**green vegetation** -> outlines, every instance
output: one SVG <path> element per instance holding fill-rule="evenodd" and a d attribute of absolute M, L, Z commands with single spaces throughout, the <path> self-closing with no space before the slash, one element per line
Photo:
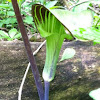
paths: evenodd
<path fill-rule="evenodd" d="M 82 6 L 80 10 L 77 10 L 78 7 L 78 9 L 80 8 L 80 4 L 74 7 L 73 7 L 72 11 L 70 11 L 63 9 L 63 10 L 58 8 L 54 9 L 55 8 L 48 9 L 41 5 L 33 5 L 32 8 L 32 12 L 34 20 L 36 24 L 38 30 L 42 37 L 46 38 L 47 42 L 46 43 L 46 59 L 44 68 L 43 73 L 43 78 L 45 82 L 45 99 L 43 100 L 48 100 L 49 90 L 49 82 L 53 80 L 56 70 L 56 66 L 59 54 L 61 47 L 62 44 L 64 39 L 67 38 L 68 40 L 72 40 L 73 39 L 73 35 L 79 40 L 86 40 L 90 41 L 90 40 L 94 42 L 95 43 L 100 43 L 99 31 L 97 29 L 99 22 L 99 18 L 96 23 L 96 24 L 97 25 L 93 24 L 93 19 L 94 13 L 95 11 L 90 9 L 89 7 L 91 7 L 90 2 L 85 2 L 87 6 L 83 8 L 82 9 Z M 71 57 L 68 58 L 72 58 L 74 56 L 75 52 L 74 50 Z M 67 55 L 68 51 L 63 55 Z M 67 59 L 66 57 L 64 58 L 63 56 L 63 59 Z M 96 21 L 95 19 L 94 23 Z"/>
<path fill-rule="evenodd" d="M 77 2 L 76 0 L 76 5 L 71 6 L 73 7 L 68 7 L 68 5 L 66 5 L 67 9 L 63 8 L 65 7 L 54 6 L 57 2 L 58 1 L 53 1 L 39 0 L 40 1 L 37 0 L 33 1 L 33 0 L 28 2 L 24 0 L 18 0 L 19 7 L 23 18 L 23 23 L 24 21 L 25 25 L 28 32 L 29 30 L 31 35 L 35 33 L 39 31 L 42 37 L 46 39 L 46 59 L 43 71 L 43 78 L 45 82 L 45 90 L 48 92 L 45 92 L 45 100 L 48 100 L 49 96 L 49 85 L 48 83 L 54 79 L 55 74 L 56 70 L 56 66 L 58 59 L 61 47 L 64 40 L 65 39 L 69 40 L 73 40 L 75 38 L 74 37 L 79 40 L 88 41 L 93 41 L 94 44 L 99 43 L 100 43 L 100 7 L 99 3 L 100 4 L 99 0 L 97 0 L 87 1 L 82 3 L 78 0 Z M 4 40 L 8 40 L 8 41 L 21 38 L 21 33 L 20 33 L 18 28 L 17 23 L 14 12 L 12 7 L 11 0 L 3 0 L 5 1 L 0 1 L 1 2 L 3 2 L 0 5 L 0 39 Z M 72 49 L 71 49 L 68 51 L 68 49 L 66 49 L 61 60 L 60 61 L 71 58 L 75 55 L 75 51 Z M 33 17 L 32 19 L 31 12 L 31 7 L 32 5 L 32 11 Z M 70 51 L 72 51 L 73 52 L 68 52 Z M 72 3 L 73 0 L 71 0 Z M 70 56 L 67 55 L 70 54 Z M 34 17 L 34 22 L 33 20 Z M 36 24 L 36 28 L 35 26 Z"/>
<path fill-rule="evenodd" d="M 81 40 L 86 41 L 88 40 L 89 42 L 89 40 L 94 42 L 93 43 L 93 44 L 100 43 L 100 27 L 96 28 L 94 27 L 90 27 L 88 28 L 84 29 L 86 28 L 79 28 L 79 29 L 74 31 L 74 35 L 77 39 Z"/>
<path fill-rule="evenodd" d="M 8 40 L 20 39 L 21 37 L 18 27 L 17 22 L 14 11 L 13 10 L 12 3 L 11 5 L 11 0 L 2 0 L 0 5 L 0 31 L 1 29 L 0 34 L 0 39 L 2 40 L 6 40 L 10 41 Z M 33 19 L 31 15 L 31 7 L 33 4 L 40 3 L 44 3 L 44 5 L 48 6 L 46 7 L 51 7 L 55 5 L 57 2 L 57 1 L 46 2 L 42 2 L 43 0 L 38 1 L 38 0 L 33 1 L 33 0 L 28 2 L 24 0 L 18 0 L 19 7 L 22 15 L 23 16 L 23 20 L 27 30 L 31 36 L 35 33 L 37 32 L 35 25 L 33 21 Z M 11 38 L 9 34 L 12 34 L 12 33 L 10 33 L 10 30 L 14 29 L 13 28 L 17 30 L 16 34 L 17 36 L 14 35 L 13 39 Z M 14 32 L 13 35 L 14 34 L 15 34 Z"/>
<path fill-rule="evenodd" d="M 1 30 L 0 31 L 0 39 L 7 39 L 8 41 L 16 39 L 18 39 L 22 36 L 21 35 L 17 30 L 18 29 L 12 28 L 11 31 L 10 29 L 8 33 L 7 33 Z"/>
<path fill-rule="evenodd" d="M 79 29 L 75 29 L 75 31 L 73 33 L 76 38 L 80 40 L 90 40 L 94 42 L 95 43 L 100 43 L 98 35 L 100 24 L 99 8 L 100 6 L 99 7 L 100 2 L 99 0 L 91 1 L 80 4 L 79 3 L 83 1 L 75 0 L 70 0 L 72 1 L 68 2 L 69 8 L 72 10 L 70 11 L 76 12 L 80 12 L 84 10 L 89 9 L 92 11 L 93 11 L 93 17 L 94 19 L 92 27 L 93 28 L 89 27 L 91 28 L 86 28 L 80 27 Z M 10 33 L 9 31 L 14 28 L 18 30 L 17 31 L 16 35 L 19 34 L 20 34 L 17 23 L 14 12 L 12 6 L 11 2 L 10 1 L 12 0 L 2 0 L 0 5 L 0 29 L 3 35 L 0 35 L 0 39 L 5 40 L 21 39 L 21 37 L 22 36 L 18 35 L 19 36 L 12 39 L 10 39 L 9 33 Z M 22 14 L 24 23 L 29 34 L 31 34 L 31 38 L 33 34 L 37 32 L 36 28 L 31 15 L 31 7 L 33 4 L 40 3 L 44 5 L 48 8 L 52 7 L 58 2 L 56 1 L 37 0 L 33 0 L 28 2 L 24 0 L 18 0 L 18 3 L 20 7 L 21 13 Z M 77 6 L 70 7 L 72 6 L 72 5 L 73 4 Z M 86 30 L 82 32 L 82 29 Z M 7 36 L 4 36 L 6 32 Z M 57 7 L 59 6 L 55 6 L 55 8 Z M 92 9 L 92 10 L 90 9 L 91 7 Z M 80 31 L 81 28 L 81 33 Z M 9 38 L 6 37 L 8 36 Z"/>
<path fill-rule="evenodd" d="M 40 32 L 41 36 L 46 38 L 47 41 L 46 46 L 46 59 L 44 68 L 43 73 L 43 77 L 45 81 L 52 81 L 54 78 L 55 73 L 56 69 L 56 66 L 59 55 L 60 50 L 63 42 L 65 38 L 66 38 L 70 40 L 71 40 L 74 38 L 70 35 L 66 34 L 64 26 L 63 26 L 53 14 L 40 5 L 37 5 L 33 6 L 32 13 L 33 11 L 33 17 L 36 23 L 38 31 Z M 39 18 L 40 15 L 40 20 Z M 40 9 L 37 9 L 38 8 Z M 42 13 L 43 12 L 45 13 Z"/>
<path fill-rule="evenodd" d="M 13 10 L 12 5 L 10 2 L 5 1 L 5 3 L 4 1 L 1 5 L 0 3 L 0 30 L 3 30 L 1 31 L 0 32 L 3 32 L 1 33 L 0 34 L 0 39 L 5 40 L 11 40 L 16 39 L 20 39 L 21 37 L 18 27 L 16 18 Z M 27 25 L 27 31 L 29 29 L 31 32 L 32 35 L 35 31 L 36 33 L 36 29 L 33 20 L 32 22 L 32 17 L 27 14 L 31 14 L 30 6 L 28 5 L 31 3 L 24 2 L 24 3 L 21 8 L 22 16 L 23 16 L 23 20 L 25 24 L 26 27 Z M 18 36 L 15 36 L 15 33 L 16 32 L 12 30 L 15 29 L 17 31 L 16 34 Z M 13 39 L 11 39 L 13 38 L 9 35 L 12 34 L 14 35 Z M 13 34 L 9 32 L 14 32 Z M 26 10 L 23 9 L 27 8 L 26 9 Z"/>
<path fill-rule="evenodd" d="M 90 1 L 86 3 L 84 3 L 80 5 L 73 7 L 72 11 L 73 10 L 75 12 L 80 12 L 87 9 L 91 11 L 92 13 L 93 19 L 95 19 L 91 22 L 91 26 L 90 27 L 82 28 L 84 27 L 79 27 L 79 28 L 74 30 L 73 33 L 73 34 L 78 40 L 87 41 L 93 41 L 93 44 L 100 43 L 100 12 L 99 14 L 100 8 L 100 1 L 98 0 L 92 0 L 94 1 Z M 86 19 L 84 20 L 83 18 L 83 20 L 86 24 L 88 20 L 89 21 L 90 20 Z"/>

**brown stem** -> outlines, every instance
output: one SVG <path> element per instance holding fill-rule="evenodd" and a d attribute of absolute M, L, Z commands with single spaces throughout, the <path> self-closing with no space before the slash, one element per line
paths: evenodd
<path fill-rule="evenodd" d="M 45 99 L 44 98 L 44 93 L 42 84 L 40 78 L 38 69 L 36 64 L 35 59 L 32 52 L 30 44 L 28 38 L 24 25 L 21 15 L 19 9 L 18 5 L 17 0 L 12 0 L 12 4 L 14 9 L 17 20 L 20 30 L 20 32 L 21 32 L 24 43 L 26 50 L 29 61 L 31 65 L 32 72 L 34 76 L 35 81 L 37 88 L 40 99 L 41 100 Z"/>

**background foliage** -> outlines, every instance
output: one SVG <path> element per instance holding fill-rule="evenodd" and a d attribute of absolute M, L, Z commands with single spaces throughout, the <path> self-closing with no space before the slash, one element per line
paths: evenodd
<path fill-rule="evenodd" d="M 93 0 L 97 2 L 89 3 L 83 3 L 81 6 L 80 2 L 83 2 L 87 0 L 67 0 L 69 1 L 63 0 L 29 0 L 31 1 L 25 0 L 18 0 L 19 5 L 20 9 L 23 19 L 25 25 L 27 30 L 27 32 L 30 36 L 30 38 L 33 37 L 33 34 L 38 32 L 37 31 L 37 30 L 33 21 L 33 19 L 31 15 L 31 6 L 34 4 L 39 3 L 44 5 L 48 8 L 53 7 L 55 4 L 57 8 L 58 7 L 62 8 L 61 6 L 63 6 L 63 10 L 64 9 L 66 9 L 74 11 L 78 11 L 78 12 L 82 10 L 83 9 L 88 9 L 89 6 L 91 10 L 92 9 L 94 13 L 93 18 L 94 16 L 93 26 L 92 28 L 86 29 L 80 28 L 79 30 L 75 30 L 76 34 L 75 32 L 75 37 L 76 37 L 82 40 L 87 40 L 89 38 L 90 39 L 88 40 L 93 40 L 93 39 L 98 37 L 99 32 L 100 28 L 100 1 L 98 0 Z M 18 27 L 14 12 L 12 6 L 11 2 L 8 2 L 12 0 L 0 0 L 0 40 L 8 40 L 21 39 L 21 35 L 19 30 Z M 90 38 L 88 32 L 88 31 L 90 32 L 91 29 L 91 35 Z M 93 41 L 99 43 L 100 43 L 100 40 L 95 40 L 97 41 Z M 87 34 L 82 34 L 85 32 Z M 95 34 L 92 33 L 95 31 Z M 88 38 L 87 38 L 85 37 L 89 37 Z"/>

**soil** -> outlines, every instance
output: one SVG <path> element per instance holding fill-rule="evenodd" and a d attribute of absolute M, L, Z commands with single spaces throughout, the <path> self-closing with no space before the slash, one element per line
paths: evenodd
<path fill-rule="evenodd" d="M 93 100 L 88 95 L 90 91 L 95 89 L 100 88 L 100 45 L 98 44 L 97 43 L 94 47 L 92 42 L 86 42 L 75 41 L 71 42 L 67 42 L 63 44 L 60 54 L 59 59 L 60 59 L 62 54 L 66 47 L 67 48 L 74 48 L 76 51 L 74 58 L 67 60 L 66 60 L 62 62 L 58 62 L 57 67 L 56 76 L 55 74 L 55 79 L 51 82 L 50 87 L 50 100 Z M 11 41 L 13 42 L 7 41 L 0 41 L 0 100 L 18 100 L 18 90 L 26 68 L 28 63 L 28 62 L 24 46 L 22 41 Z M 39 100 L 36 87 L 34 81 L 33 75 L 31 69 L 29 71 L 24 85 L 22 97 L 22 100 Z M 45 47 L 44 45 L 40 51 L 39 51 L 35 57 L 40 74 L 43 85 L 44 84 L 43 81 L 42 76 L 42 72 L 45 61 Z M 36 50 L 41 43 L 39 42 L 31 42 L 32 49 L 33 51 Z"/>

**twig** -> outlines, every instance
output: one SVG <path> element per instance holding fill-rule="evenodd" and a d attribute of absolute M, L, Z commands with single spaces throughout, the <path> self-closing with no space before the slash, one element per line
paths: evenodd
<path fill-rule="evenodd" d="M 28 26 L 30 25 L 24 24 L 27 28 L 28 31 L 30 31 L 28 32 L 32 34 L 30 30 L 32 27 Z"/>
<path fill-rule="evenodd" d="M 1 27 L 0 30 L 3 30 L 8 31 L 8 29 L 4 28 Z"/>
<path fill-rule="evenodd" d="M 100 12 L 97 11 L 91 7 L 88 7 L 88 9 L 92 10 L 94 12 L 98 15 L 100 15 Z"/>
<path fill-rule="evenodd" d="M 23 78 L 18 92 L 19 96 L 18 94 L 18 100 L 21 100 L 22 91 L 25 80 L 30 67 L 30 63 L 29 62 L 27 67 Z M 36 55 L 41 48 L 46 42 L 46 39 L 37 49 L 37 50 L 33 52 L 33 55 Z"/>
<path fill-rule="evenodd" d="M 67 9 L 69 10 L 69 4 L 68 6 L 69 0 L 63 0 L 64 3 Z"/>
<path fill-rule="evenodd" d="M 28 27 L 28 28 L 32 28 L 32 27 L 25 23 L 24 25 Z"/>

